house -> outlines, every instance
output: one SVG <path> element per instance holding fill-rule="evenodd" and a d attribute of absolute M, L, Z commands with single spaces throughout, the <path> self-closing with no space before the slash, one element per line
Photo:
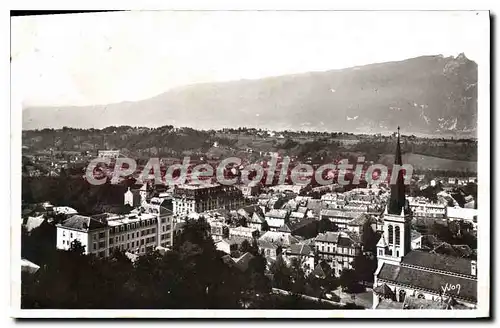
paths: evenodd
<path fill-rule="evenodd" d="M 287 247 L 291 245 L 299 242 L 299 240 L 295 237 L 288 233 L 272 231 L 269 231 L 265 233 L 257 240 L 261 241 L 265 241 L 277 244 L 278 246 Z"/>
<path fill-rule="evenodd" d="M 411 233 L 411 248 L 412 250 L 416 249 L 420 249 L 422 246 L 422 236 L 418 231 L 414 230 L 412 230 Z"/>
<path fill-rule="evenodd" d="M 299 236 L 305 238 L 311 238 L 316 236 L 318 229 L 319 221 L 315 220 L 311 218 L 304 218 L 300 220 L 290 221 L 278 229 L 278 232 L 288 233 L 295 236 Z"/>
<path fill-rule="evenodd" d="M 314 248 L 306 244 L 302 243 L 296 243 L 298 244 L 293 244 L 287 247 L 283 252 L 283 258 L 288 265 L 292 264 L 292 259 L 299 260 L 307 276 L 314 268 Z"/>
<path fill-rule="evenodd" d="M 326 278 L 329 274 L 330 275 L 332 270 L 329 264 L 328 264 L 324 261 L 319 261 L 319 263 L 317 263 L 314 269 L 311 273 L 314 277 L 322 279 Z"/>
<path fill-rule="evenodd" d="M 264 222 L 266 222 L 264 213 L 259 205 L 252 205 L 246 206 L 241 208 L 237 210 L 237 214 L 238 218 L 244 218 L 246 222 L 248 227 L 256 229 L 260 231 L 262 230 L 262 226 Z"/>
<path fill-rule="evenodd" d="M 275 260 L 278 255 L 281 254 L 281 250 L 282 250 L 281 246 L 280 246 L 275 243 L 264 240 L 258 240 L 257 243 L 258 244 L 259 252 L 263 254 L 266 259 L 273 259 Z"/>
<path fill-rule="evenodd" d="M 229 228 L 229 238 L 236 237 L 241 237 L 251 241 L 254 239 L 259 237 L 259 230 L 255 229 L 256 228 L 244 227 L 240 226 L 238 227 L 233 227 Z"/>
<path fill-rule="evenodd" d="M 228 225 L 222 222 L 218 221 L 211 221 L 210 223 L 209 221 L 211 235 L 214 241 L 217 241 L 229 236 L 229 229 Z"/>
<path fill-rule="evenodd" d="M 346 229 L 349 222 L 359 216 L 359 212 L 343 210 L 339 209 L 322 209 L 320 212 L 320 220 L 325 218 L 329 220 L 337 225 L 339 229 Z"/>
<path fill-rule="evenodd" d="M 105 256 L 109 256 L 109 227 L 105 224 L 91 217 L 79 215 L 75 215 L 56 225 L 57 242 L 56 245 L 57 249 L 65 250 L 69 250 L 73 241 L 79 241 L 85 250 L 84 254 L 95 254 L 103 257 Z"/>
<path fill-rule="evenodd" d="M 329 263 L 334 270 L 336 276 L 339 276 L 341 272 L 344 268 L 352 269 L 352 262 L 356 256 L 361 254 L 361 245 L 359 241 L 353 239 L 350 235 L 345 232 L 327 232 L 321 233 L 315 238 L 315 246 L 316 250 L 319 254 L 319 257 Z"/>
<path fill-rule="evenodd" d="M 246 238 L 238 237 L 233 237 L 231 238 L 225 238 L 216 242 L 215 243 L 216 249 L 224 252 L 225 253 L 230 255 L 233 252 L 239 250 L 240 247 L 243 242 L 243 241 L 247 240 L 248 241 Z"/>
<path fill-rule="evenodd" d="M 273 209 L 271 210 L 265 214 L 265 219 L 268 224 L 270 231 L 276 231 L 281 227 L 288 221 L 289 217 L 289 213 L 287 210 L 281 209 Z"/>

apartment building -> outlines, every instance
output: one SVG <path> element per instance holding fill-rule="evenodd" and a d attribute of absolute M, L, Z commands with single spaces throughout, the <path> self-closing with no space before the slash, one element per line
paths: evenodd
<path fill-rule="evenodd" d="M 439 203 L 431 202 L 424 198 L 413 198 L 409 200 L 409 206 L 412 211 L 413 217 L 423 217 L 444 219 L 447 215 L 447 205 Z"/>
<path fill-rule="evenodd" d="M 347 233 L 341 232 L 326 232 L 324 233 L 320 233 L 315 239 L 315 246 L 316 250 L 319 254 L 320 258 L 328 262 L 333 269 L 338 277 L 343 269 L 352 269 L 352 262 L 357 255 L 361 254 L 361 247 L 360 243 L 352 239 Z"/>
<path fill-rule="evenodd" d="M 228 186 L 217 184 L 210 184 L 206 183 L 198 184 L 190 183 L 192 184 L 180 185 L 175 187 L 172 204 L 173 206 L 173 213 L 178 216 L 187 215 L 191 213 L 199 213 L 212 210 L 225 208 L 224 209 L 234 210 L 244 206 L 245 202 L 242 192 L 237 188 L 233 186 Z"/>
<path fill-rule="evenodd" d="M 172 219 L 172 212 L 162 207 L 151 206 L 147 204 L 137 209 L 126 215 L 120 215 L 108 213 L 101 214 L 91 217 L 76 215 L 57 225 L 57 249 L 68 250 L 73 240 L 79 240 L 85 248 L 85 254 L 94 254 L 102 257 L 111 255 L 115 249 L 141 255 L 153 250 L 157 247 L 171 247 L 173 244 L 174 231 Z"/>

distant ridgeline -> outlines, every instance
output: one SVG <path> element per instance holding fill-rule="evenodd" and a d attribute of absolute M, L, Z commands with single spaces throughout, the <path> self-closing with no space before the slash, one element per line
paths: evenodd
<path fill-rule="evenodd" d="M 249 80 L 195 84 L 172 89 L 149 99 L 135 102 L 126 102 L 79 107 L 31 107 L 23 109 L 23 130 L 48 127 L 59 128 L 66 126 L 85 128 L 103 128 L 110 125 L 127 125 L 157 127 L 174 123 L 178 126 L 190 126 L 201 129 L 232 127 L 242 125 L 273 130 L 293 130 L 385 133 L 395 131 L 398 125 L 405 134 L 464 137 L 475 137 L 477 130 L 477 87 L 478 77 L 477 64 L 462 54 L 455 57 L 433 56 L 423 56 L 395 62 L 380 63 L 329 71 L 304 73 Z"/>
<path fill-rule="evenodd" d="M 212 130 L 198 130 L 190 128 L 176 128 L 169 125 L 157 128 L 133 127 L 128 126 L 110 127 L 102 129 L 76 129 L 70 128 L 56 129 L 28 130 L 22 132 L 23 155 L 42 153 L 58 156 L 62 152 L 89 153 L 96 156 L 99 150 L 108 149 L 119 150 L 121 155 L 135 158 L 197 156 L 207 159 L 218 159 L 230 156 L 238 156 L 258 160 L 271 153 L 278 153 L 284 156 L 292 156 L 304 161 L 315 163 L 327 162 L 334 159 L 364 156 L 366 161 L 384 161 L 387 154 L 394 154 L 394 135 L 374 135 L 331 132 L 280 131 L 276 132 L 259 129 L 247 128 Z M 466 162 L 459 165 L 457 170 L 474 170 L 467 162 L 477 162 L 477 141 L 472 139 L 461 139 L 429 138 L 403 135 L 401 142 L 406 156 L 412 156 L 407 162 L 413 164 L 411 159 L 418 160 L 418 154 L 434 158 Z M 450 164 L 437 161 L 436 166 Z M 429 157 L 418 161 L 428 162 Z"/>

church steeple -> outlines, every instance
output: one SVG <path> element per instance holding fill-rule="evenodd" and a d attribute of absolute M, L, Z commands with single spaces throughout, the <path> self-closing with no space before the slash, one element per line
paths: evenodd
<path fill-rule="evenodd" d="M 388 204 L 387 213 L 395 215 L 401 215 L 404 209 L 404 214 L 408 213 L 408 206 L 406 206 L 405 192 L 404 177 L 404 172 L 400 170 L 397 177 L 396 183 L 391 185 L 391 192 L 390 199 Z M 400 128 L 398 125 L 397 141 L 395 157 L 395 162 L 393 166 L 393 172 L 396 168 L 397 170 L 396 165 L 400 167 L 402 166 L 402 161 L 400 141 Z"/>

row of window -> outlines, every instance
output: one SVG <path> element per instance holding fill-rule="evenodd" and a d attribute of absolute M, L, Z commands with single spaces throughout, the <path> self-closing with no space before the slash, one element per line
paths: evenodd
<path fill-rule="evenodd" d="M 389 241 L 387 242 L 390 244 L 400 245 L 400 227 L 398 226 L 394 227 L 396 228 L 394 229 L 393 225 L 389 225 L 388 228 Z"/>
<path fill-rule="evenodd" d="M 355 255 L 355 250 L 354 248 L 342 247 L 333 247 L 321 245 L 320 247 L 318 244 L 317 249 L 317 250 L 322 252 L 331 253 L 346 254 Z"/>
<path fill-rule="evenodd" d="M 146 219 L 138 222 L 131 223 L 125 224 L 118 226 L 115 227 L 110 230 L 110 233 L 118 233 L 136 229 L 143 227 L 147 227 L 149 226 L 156 225 L 156 220 L 154 219 Z"/>

